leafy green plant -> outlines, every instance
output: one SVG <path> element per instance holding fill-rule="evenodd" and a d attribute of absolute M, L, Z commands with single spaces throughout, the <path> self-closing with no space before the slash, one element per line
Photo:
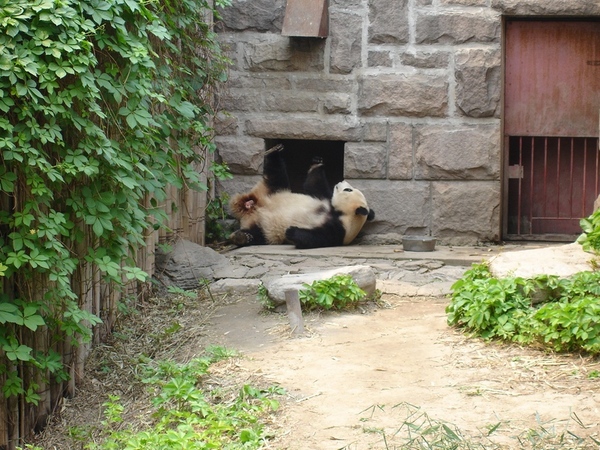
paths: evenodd
<path fill-rule="evenodd" d="M 259 301 L 264 308 L 268 310 L 273 310 L 276 306 L 272 299 L 269 297 L 267 289 L 263 283 L 261 282 L 258 287 L 258 291 L 257 296 Z"/>
<path fill-rule="evenodd" d="M 209 243 L 217 243 L 225 241 L 232 230 L 223 225 L 224 222 L 228 215 L 226 207 L 230 198 L 227 194 L 223 194 L 221 197 L 217 197 L 209 201 L 206 210 L 206 238 Z"/>
<path fill-rule="evenodd" d="M 89 341 L 92 327 L 111 311 L 85 312 L 83 296 L 101 280 L 116 290 L 127 281 L 145 283 L 149 276 L 136 266 L 136 254 L 144 245 L 149 232 L 165 225 L 168 192 L 171 186 L 181 190 L 208 190 L 200 173 L 215 146 L 212 141 L 210 93 L 215 86 L 226 79 L 229 60 L 222 53 L 206 15 L 217 15 L 210 1 L 196 0 L 143 2 L 136 0 L 78 2 L 74 0 L 0 0 L 0 203 L 0 275 L 4 288 L 0 301 L 0 348 L 5 363 L 0 365 L 0 375 L 10 378 L 2 388 L 5 396 L 26 394 L 25 400 L 36 403 L 35 384 L 27 385 L 22 375 L 36 370 L 44 382 L 49 374 L 63 379 L 66 375 L 54 358 L 49 365 L 49 349 L 66 338 L 74 345 Z M 47 333 L 47 348 L 33 348 L 32 332 Z M 227 176 L 222 167 L 214 166 L 216 176 Z M 225 6 L 228 0 L 216 0 L 216 6 Z"/>
<path fill-rule="evenodd" d="M 578 237 L 577 242 L 582 245 L 583 249 L 591 252 L 600 253 L 600 209 L 595 211 L 588 217 L 580 220 L 580 225 L 582 229 L 582 234 Z"/>
<path fill-rule="evenodd" d="M 265 433 L 261 418 L 280 408 L 276 397 L 285 393 L 280 387 L 274 386 L 264 389 L 245 384 L 232 399 L 226 402 L 218 401 L 219 396 L 214 396 L 202 388 L 202 380 L 214 362 L 233 356 L 234 352 L 221 347 L 212 347 L 207 350 L 207 355 L 182 364 L 169 361 L 148 361 L 143 368 L 143 381 L 153 393 L 152 409 L 154 420 L 143 429 L 132 428 L 123 420 L 124 409 L 118 396 L 110 396 L 104 404 L 103 436 L 99 441 L 85 444 L 85 449 L 106 450 L 112 449 L 139 450 L 166 448 L 187 449 L 213 448 L 246 449 L 260 448 L 268 437 Z"/>
<path fill-rule="evenodd" d="M 332 309 L 342 309 L 355 307 L 359 302 L 365 298 L 366 294 L 356 283 L 350 275 L 346 275 L 340 274 L 324 280 L 317 280 L 310 284 L 304 283 L 303 288 L 299 292 L 299 297 L 301 302 L 307 310 L 318 308 L 327 310 Z"/>
<path fill-rule="evenodd" d="M 510 339 L 519 333 L 525 319 L 524 312 L 528 310 L 531 303 L 528 295 L 534 290 L 534 286 L 530 281 L 520 278 L 497 279 L 491 276 L 487 265 L 479 264 L 474 266 L 452 285 L 452 300 L 446 309 L 448 324 L 452 326 L 463 326 L 487 339 L 496 338 Z"/>
<path fill-rule="evenodd" d="M 452 287 L 451 301 L 446 308 L 448 325 L 462 327 L 486 339 L 498 338 L 525 344 L 535 343 L 547 346 L 557 351 L 581 351 L 595 354 L 600 353 L 600 272 L 581 272 L 569 278 L 561 279 L 554 276 L 542 276 L 531 279 L 512 277 L 500 279 L 493 277 L 489 271 L 487 264 L 475 264 Z M 548 297 L 547 301 L 536 306 L 532 305 L 532 297 L 535 292 L 542 292 Z"/>

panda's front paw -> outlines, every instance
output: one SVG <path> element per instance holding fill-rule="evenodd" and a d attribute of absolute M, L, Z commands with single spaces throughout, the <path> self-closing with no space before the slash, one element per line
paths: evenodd
<path fill-rule="evenodd" d="M 291 241 L 289 242 L 294 242 L 298 232 L 299 228 L 294 226 L 290 226 L 292 227 L 287 228 L 286 233 L 286 240 Z"/>

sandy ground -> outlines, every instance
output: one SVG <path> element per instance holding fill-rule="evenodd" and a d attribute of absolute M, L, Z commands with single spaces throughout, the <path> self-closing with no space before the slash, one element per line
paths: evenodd
<path fill-rule="evenodd" d="M 469 339 L 446 325 L 445 300 L 388 298 L 390 307 L 367 312 L 310 314 L 305 316 L 306 333 L 299 337 L 290 335 L 285 316 L 264 314 L 257 302 L 245 300 L 222 307 L 208 326 L 214 341 L 243 352 L 240 364 L 245 370 L 262 373 L 269 381 L 285 388 L 289 395 L 280 417 L 282 429 L 272 448 L 289 449 L 338 449 L 399 448 L 406 436 L 403 431 L 396 435 L 405 420 L 413 422 L 419 414 L 454 425 L 465 435 L 481 437 L 489 449 L 496 444 L 512 448 L 523 448 L 519 442 L 532 429 L 543 429 L 558 436 L 568 431 L 580 437 L 599 434 L 600 402 L 600 379 L 594 377 L 600 367 L 598 361 L 577 356 L 553 356 L 535 350 L 484 343 Z"/>

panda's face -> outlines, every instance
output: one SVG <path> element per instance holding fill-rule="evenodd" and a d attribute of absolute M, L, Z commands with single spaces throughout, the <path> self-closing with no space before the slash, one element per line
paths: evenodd
<path fill-rule="evenodd" d="M 353 188 L 347 181 L 343 181 L 336 184 L 333 191 L 332 204 L 335 209 L 345 214 L 349 214 L 354 215 L 357 208 L 368 208 L 366 199 L 360 190 Z"/>

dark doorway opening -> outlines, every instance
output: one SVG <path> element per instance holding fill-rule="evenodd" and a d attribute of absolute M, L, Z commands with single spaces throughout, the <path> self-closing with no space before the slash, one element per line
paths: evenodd
<path fill-rule="evenodd" d="M 265 149 L 268 149 L 278 144 L 283 144 L 284 147 L 283 154 L 290 182 L 291 188 L 293 192 L 302 192 L 302 187 L 308 171 L 315 157 L 322 158 L 325 168 L 328 181 L 331 187 L 344 179 L 344 141 L 310 140 L 278 139 L 265 139 Z"/>

